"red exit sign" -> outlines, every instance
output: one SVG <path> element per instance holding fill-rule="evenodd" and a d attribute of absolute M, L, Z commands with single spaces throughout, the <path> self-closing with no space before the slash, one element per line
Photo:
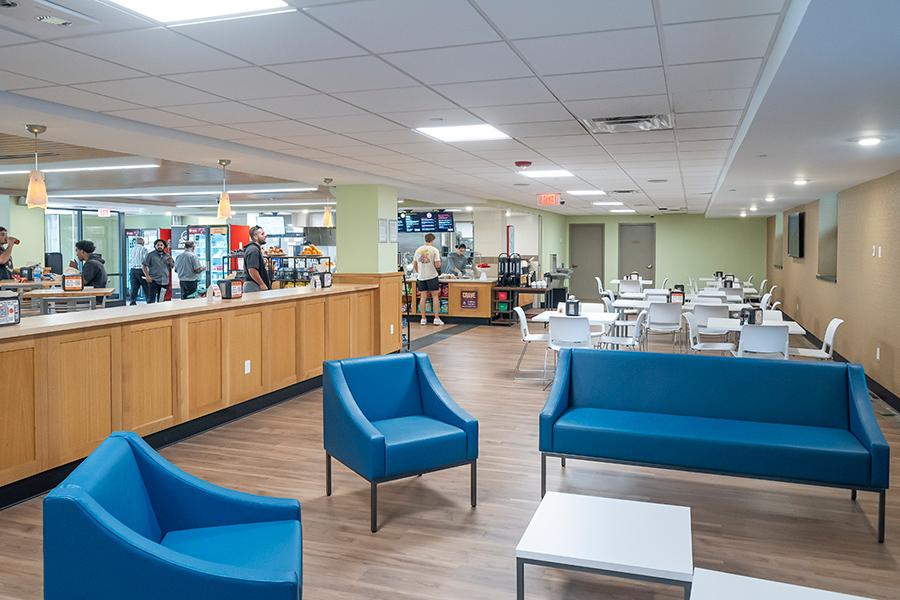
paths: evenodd
<path fill-rule="evenodd" d="M 560 193 L 554 193 L 552 194 L 538 194 L 537 197 L 539 206 L 558 206 L 560 203 Z"/>
<path fill-rule="evenodd" d="M 112 213 L 110 208 L 98 208 L 97 213 L 98 213 L 98 217 L 110 217 Z"/>

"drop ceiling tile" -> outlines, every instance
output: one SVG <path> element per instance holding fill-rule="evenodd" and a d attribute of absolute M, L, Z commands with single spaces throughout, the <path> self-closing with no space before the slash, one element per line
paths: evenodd
<path fill-rule="evenodd" d="M 169 79 L 231 99 L 240 100 L 304 95 L 317 93 L 315 91 L 292 80 L 258 67 L 199 72 L 168 76 Z"/>
<path fill-rule="evenodd" d="M 571 34 L 612 29 L 621 29 L 654 25 L 653 7 L 650 0 L 567 0 L 563 3 L 547 2 L 535 2 L 528 5 L 527 9 L 523 9 L 521 0 L 478 0 L 478 4 L 487 15 L 503 32 L 508 38 L 516 38 Z"/>
<path fill-rule="evenodd" d="M 669 25 L 664 28 L 664 36 L 668 61 L 671 64 L 764 57 L 779 18 L 775 15 L 738 19 Z"/>
<path fill-rule="evenodd" d="M 134 104 L 65 86 L 56 86 L 25 90 L 19 90 L 15 92 L 17 94 L 88 110 L 97 111 L 120 110 L 139 107 Z"/>
<path fill-rule="evenodd" d="M 777 13 L 783 8 L 784 0 L 754 0 L 750 2 L 743 0 L 680 0 L 676 2 L 660 2 L 661 21 L 666 24 L 679 22 L 708 20 L 759 15 L 769 13 Z"/>
<path fill-rule="evenodd" d="M 731 140 L 734 136 L 736 131 L 736 127 L 704 127 L 700 128 L 678 128 L 678 138 L 680 142 L 688 141 L 724 139 Z"/>
<path fill-rule="evenodd" d="M 52 83 L 43 81 L 42 80 L 5 71 L 0 70 L 0 91 L 46 87 L 53 85 Z"/>
<path fill-rule="evenodd" d="M 419 143 L 426 139 L 422 134 L 404 128 L 387 131 L 355 132 L 350 135 L 355 139 L 368 143 L 380 145 L 392 144 L 415 143 Z"/>
<path fill-rule="evenodd" d="M 675 142 L 656 142 L 654 143 L 621 144 L 609 147 L 607 150 L 615 156 L 634 154 L 640 154 L 664 152 L 675 152 Z"/>
<path fill-rule="evenodd" d="M 235 102 L 215 102 L 213 103 L 190 104 L 167 107 L 167 111 L 185 116 L 204 120 L 218 124 L 244 123 L 262 121 L 272 121 L 280 119 L 276 114 Z"/>
<path fill-rule="evenodd" d="M 452 108 L 423 111 L 395 112 L 381 113 L 384 117 L 410 128 L 441 126 L 474 125 L 484 123 L 481 119 L 462 109 Z"/>
<path fill-rule="evenodd" d="M 678 145 L 679 151 L 708 150 L 728 150 L 731 146 L 733 140 L 713 140 L 691 141 L 682 141 L 680 140 Z"/>
<path fill-rule="evenodd" d="M 201 121 L 161 110 L 152 108 L 144 108 L 140 109 L 136 109 L 117 111 L 109 111 L 104 114 L 147 123 L 164 127 L 175 128 L 207 124 Z"/>
<path fill-rule="evenodd" d="M 395 151 L 415 157 L 423 157 L 439 155 L 455 155 L 465 157 L 470 157 L 464 152 L 447 144 L 435 141 L 428 141 L 424 142 L 397 144 L 385 144 L 385 147 Z"/>
<path fill-rule="evenodd" d="M 421 0 L 417 1 L 399 0 L 366 1 L 315 7 L 306 10 L 309 14 L 372 51 L 379 53 L 469 44 L 483 42 L 496 41 L 500 38 L 470 4 L 463 0 Z"/>
<path fill-rule="evenodd" d="M 762 59 L 746 59 L 717 62 L 670 66 L 667 71 L 669 88 L 674 94 L 695 92 L 701 90 L 742 88 L 753 87 L 755 83 L 762 63 Z"/>
<path fill-rule="evenodd" d="M 213 138 L 227 140 L 231 140 L 247 138 L 247 132 L 219 125 L 201 125 L 178 128 L 184 132 Z"/>
<path fill-rule="evenodd" d="M 235 143 L 241 144 L 268 150 L 277 151 L 294 148 L 296 145 L 281 140 L 264 137 L 253 137 L 244 139 L 234 140 Z"/>
<path fill-rule="evenodd" d="M 546 103 L 522 104 L 474 108 L 472 112 L 481 117 L 486 121 L 494 126 L 512 123 L 532 123 L 550 121 L 562 121 L 569 120 L 574 122 L 569 112 L 559 102 L 544 102 Z"/>
<path fill-rule="evenodd" d="M 659 142 L 674 141 L 674 132 L 671 130 L 661 130 L 657 131 L 635 132 L 607 134 L 598 134 L 598 139 L 603 146 L 614 146 L 622 144 L 652 143 Z"/>
<path fill-rule="evenodd" d="M 306 119 L 305 122 L 323 129 L 339 133 L 354 133 L 394 131 L 399 129 L 406 131 L 402 127 L 388 120 L 373 114 L 363 114 L 357 115 Z"/>
<path fill-rule="evenodd" d="M 293 148 L 280 151 L 281 153 L 304 158 L 309 160 L 326 161 L 337 156 L 332 153 L 316 149 L 297 146 Z"/>
<path fill-rule="evenodd" d="M 443 94 L 462 106 L 469 108 L 478 107 L 536 103 L 537 102 L 552 102 L 556 100 L 537 77 L 506 80 L 453 84 L 434 86 L 434 89 Z"/>
<path fill-rule="evenodd" d="M 452 103 L 426 87 L 420 86 L 416 87 L 365 91 L 334 94 L 339 98 L 364 109 L 379 113 L 398 111 L 417 111 L 448 108 L 452 108 Z"/>
<path fill-rule="evenodd" d="M 712 127 L 727 126 L 736 126 L 739 122 L 743 112 L 739 110 L 732 110 L 730 111 L 703 112 L 676 114 L 675 119 L 676 125 L 679 130 L 683 128 Z"/>
<path fill-rule="evenodd" d="M 453 143 L 452 145 L 477 155 L 479 151 L 490 150 L 498 150 L 521 151 L 528 150 L 521 143 L 513 139 L 503 139 L 499 140 L 494 140 L 474 141 Z"/>
<path fill-rule="evenodd" d="M 680 150 L 679 154 L 682 160 L 711 159 L 726 159 L 728 154 L 727 150 Z"/>
<path fill-rule="evenodd" d="M 338 116 L 362 114 L 363 111 L 342 101 L 323 94 L 245 101 L 250 105 L 290 118 L 301 120 L 311 118 Z"/>
<path fill-rule="evenodd" d="M 596 33 L 521 40 L 514 43 L 538 74 L 548 75 L 658 66 L 662 64 L 656 27 L 643 29 L 634 29 Z"/>
<path fill-rule="evenodd" d="M 746 106 L 753 88 L 740 88 L 724 90 L 705 90 L 694 92 L 677 93 L 673 95 L 674 111 L 679 112 L 693 112 L 738 109 L 743 110 Z"/>
<path fill-rule="evenodd" d="M 5 29 L 0 29 L 0 46 L 8 46 L 16 44 L 21 44 L 34 41 L 34 39 Z"/>
<path fill-rule="evenodd" d="M 538 149 L 551 148 L 571 148 L 584 146 L 591 147 L 599 146 L 593 137 L 587 134 L 580 135 L 554 136 L 530 137 L 523 137 L 520 141 L 524 144 L 532 148 Z"/>
<path fill-rule="evenodd" d="M 565 102 L 566 106 L 580 118 L 613 117 L 632 115 L 661 114 L 670 112 L 668 97 L 664 95 L 656 95 L 652 96 L 644 96 L 573 101 Z"/>
<path fill-rule="evenodd" d="M 262 65 L 343 57 L 365 54 L 358 46 L 311 19 L 302 11 L 243 19 L 220 21 L 179 27 L 178 32 L 234 55 L 254 64 Z"/>
<path fill-rule="evenodd" d="M 416 86 L 418 82 L 395 68 L 374 56 L 362 56 L 357 57 L 276 65 L 269 69 L 326 93 L 344 92 Z"/>
<path fill-rule="evenodd" d="M 80 89 L 147 106 L 156 107 L 221 101 L 221 98 L 208 93 L 157 77 L 140 78 L 84 84 L 76 86 Z"/>
<path fill-rule="evenodd" d="M 60 40 L 55 43 L 68 48 L 138 70 L 157 75 L 171 73 L 240 67 L 248 63 L 180 35 L 172 30 L 164 28 L 153 28 L 135 31 L 128 31 Z"/>
<path fill-rule="evenodd" d="M 439 84 L 525 77 L 534 74 L 505 42 L 492 43 L 424 50 L 383 55 L 384 59 L 426 84 Z"/>
<path fill-rule="evenodd" d="M 576 120 L 569 120 L 567 121 L 558 121 L 534 123 L 527 123 L 509 124 L 501 127 L 503 132 L 515 138 L 550 136 L 573 135 L 584 133 L 583 127 Z"/>
<path fill-rule="evenodd" d="M 285 141 L 310 148 L 316 149 L 327 148 L 331 152 L 336 152 L 335 148 L 360 145 L 359 141 L 339 134 L 329 133 L 324 133 L 313 135 L 288 136 L 281 138 Z"/>
<path fill-rule="evenodd" d="M 41 42 L 4 48 L 2 56 L 2 65 L 5 70 L 24 75 L 40 74 L 42 79 L 60 84 L 70 84 L 136 77 L 145 75 L 137 71 L 49 44 Z"/>
<path fill-rule="evenodd" d="M 252 122 L 241 124 L 234 124 L 231 128 L 260 136 L 279 138 L 285 138 L 290 136 L 313 135 L 319 135 L 327 133 L 321 129 L 308 124 L 296 121 L 279 119 L 270 121 L 258 122 Z M 244 135 L 245 138 L 249 136 Z"/>
<path fill-rule="evenodd" d="M 562 100 L 575 100 L 663 94 L 667 93 L 665 76 L 661 67 L 647 68 L 548 76 L 543 79 L 553 92 Z"/>

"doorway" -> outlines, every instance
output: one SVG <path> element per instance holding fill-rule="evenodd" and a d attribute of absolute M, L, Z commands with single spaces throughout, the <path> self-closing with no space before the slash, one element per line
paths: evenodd
<path fill-rule="evenodd" d="M 582 300 L 599 300 L 600 296 L 595 277 L 604 278 L 604 224 L 569 224 L 569 251 L 570 263 L 573 269 L 569 282 L 569 293 Z"/>
<path fill-rule="evenodd" d="M 645 279 L 654 280 L 656 262 L 655 257 L 655 224 L 650 223 L 642 224 L 619 224 L 619 256 L 618 260 L 619 276 L 623 277 L 632 272 L 637 272 Z"/>

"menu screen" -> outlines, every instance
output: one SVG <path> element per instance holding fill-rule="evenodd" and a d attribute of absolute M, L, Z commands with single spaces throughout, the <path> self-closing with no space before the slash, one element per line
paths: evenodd
<path fill-rule="evenodd" d="M 406 212 L 398 214 L 398 233 L 433 233 L 454 232 L 454 218 L 453 213 L 447 212 L 435 211 L 433 212 Z"/>

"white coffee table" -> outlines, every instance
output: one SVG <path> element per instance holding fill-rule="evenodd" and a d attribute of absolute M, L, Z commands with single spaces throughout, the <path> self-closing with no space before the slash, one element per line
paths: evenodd
<path fill-rule="evenodd" d="M 776 582 L 696 568 L 694 574 L 691 600 L 839 600 L 868 600 L 862 597 L 843 594 Z"/>
<path fill-rule="evenodd" d="M 516 548 L 517 570 L 517 600 L 524 600 L 524 565 L 529 564 L 676 585 L 684 588 L 685 598 L 690 598 L 693 571 L 690 508 L 554 492 L 547 492 Z"/>

